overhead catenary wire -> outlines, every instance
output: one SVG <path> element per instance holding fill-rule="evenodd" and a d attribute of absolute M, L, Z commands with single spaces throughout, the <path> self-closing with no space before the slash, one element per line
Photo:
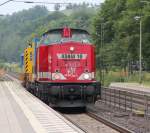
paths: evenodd
<path fill-rule="evenodd" d="M 26 3 L 35 4 L 33 3 L 38 4 L 73 4 L 70 2 L 42 2 L 38 1 L 40 2 L 32 1 L 27 1 L 17 0 L 13 0 L 13 2 L 17 2 Z"/>
<path fill-rule="evenodd" d="M 71 2 L 42 2 L 38 1 L 40 2 L 30 1 L 25 1 L 21 0 L 23 1 L 19 0 L 8 0 L 0 4 L 0 6 L 2 6 L 10 2 L 18 2 L 32 4 L 54 4 L 52 5 L 57 4 L 65 5 L 72 4 Z"/>
<path fill-rule="evenodd" d="M 0 4 L 0 6 L 2 6 L 14 0 L 8 0 Z"/>
<path fill-rule="evenodd" d="M 72 4 L 76 4 L 73 2 L 45 2 L 37 1 L 39 2 L 35 1 L 31 1 L 17 0 L 7 0 L 7 1 L 0 4 L 0 6 L 2 6 L 10 2 L 17 2 L 31 4 L 52 4 L 52 5 L 56 4 L 65 5 Z"/>
<path fill-rule="evenodd" d="M 34 1 L 30 1 L 16 0 L 8 0 L 0 4 L 0 6 L 2 6 L 10 2 L 17 2 L 31 4 L 50 4 L 55 5 L 56 4 L 63 5 L 76 4 L 72 2 L 43 2 L 39 1 L 39 2 Z"/>

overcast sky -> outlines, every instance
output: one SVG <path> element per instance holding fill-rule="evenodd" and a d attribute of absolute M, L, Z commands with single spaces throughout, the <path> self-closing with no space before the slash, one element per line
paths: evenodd
<path fill-rule="evenodd" d="M 39 4 L 30 4 L 22 3 L 14 2 L 10 2 L 2 6 L 0 6 L 0 14 L 5 14 L 3 15 L 10 14 L 11 14 L 15 12 L 21 11 L 21 10 L 30 8 L 35 6 L 36 5 L 45 5 L 49 10 L 53 10 L 53 5 Z M 22 0 L 25 1 L 29 1 L 44 2 L 71 2 L 76 3 L 89 2 L 94 4 L 98 4 L 103 2 L 106 0 Z M 0 0 L 0 4 L 7 1 L 8 0 Z"/>

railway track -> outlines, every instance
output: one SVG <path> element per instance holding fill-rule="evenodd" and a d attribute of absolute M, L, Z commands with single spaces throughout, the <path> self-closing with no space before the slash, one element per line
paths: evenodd
<path fill-rule="evenodd" d="M 150 131 L 150 97 L 149 93 L 137 91 L 129 90 L 125 90 L 121 88 L 112 88 L 104 87 L 106 88 L 102 88 L 101 99 L 97 101 L 97 102 L 95 105 L 95 109 L 98 115 L 98 116 L 102 116 L 115 124 L 130 130 L 131 131 L 137 133 L 149 133 Z"/>
<path fill-rule="evenodd" d="M 131 132 L 140 133 L 149 133 L 150 131 L 150 96 L 148 93 L 144 93 L 139 91 L 128 90 L 124 90 L 116 88 L 103 88 L 102 91 L 102 96 L 100 100 L 98 102 L 97 100 L 96 106 L 91 107 L 87 109 L 87 111 L 86 115 L 87 115 L 100 122 L 114 129 L 119 132 L 124 133 L 133 133 Z M 77 123 L 79 122 L 78 120 Z"/>
<path fill-rule="evenodd" d="M 86 133 L 102 133 L 100 132 L 105 133 L 135 133 L 122 126 L 120 126 L 120 125 L 101 116 L 98 116 L 94 111 L 89 108 L 88 107 L 86 113 L 72 114 L 63 114 L 61 113 L 63 116 L 71 122 L 82 130 Z"/>
<path fill-rule="evenodd" d="M 86 133 L 117 133 L 119 132 L 110 127 L 104 124 L 103 122 L 99 121 L 100 120 L 95 118 L 95 117 L 88 113 L 83 113 L 79 114 L 63 114 L 63 116 L 75 125 L 79 127 L 81 129 Z"/>
<path fill-rule="evenodd" d="M 64 114 L 62 115 L 72 123 L 81 129 L 83 132 L 88 133 L 101 133 L 99 132 L 108 133 L 119 133 L 110 127 L 108 126 L 107 126 L 101 122 L 97 119 L 97 120 L 93 117 L 88 114 L 90 113 L 82 113 L 78 114 Z M 11 80 L 12 82 L 12 80 L 9 76 L 5 75 L 3 78 L 4 81 L 9 80 Z M 18 77 L 16 75 L 12 74 L 10 75 L 13 76 L 14 78 Z"/>
<path fill-rule="evenodd" d="M 102 96 L 100 100 L 96 102 L 96 105 L 87 109 L 87 113 L 77 114 L 63 114 L 63 116 L 73 123 L 75 125 L 81 128 L 84 132 L 91 133 L 98 133 L 100 132 L 109 133 L 113 132 L 130 133 L 134 132 L 139 133 L 149 133 L 150 131 L 150 115 L 149 117 L 150 111 L 149 107 L 150 105 L 149 96 L 145 94 L 145 95 L 135 91 L 136 92 L 127 91 L 119 89 L 111 88 L 103 88 L 102 91 Z"/>
<path fill-rule="evenodd" d="M 64 133 L 68 132 L 73 133 L 82 133 L 84 132 L 70 122 L 65 119 L 58 113 L 51 108 L 46 105 L 39 99 L 38 99 L 34 96 L 28 92 L 20 85 L 18 80 L 8 75 L 2 80 L 4 81 L 0 81 L 0 85 L 1 105 L 2 109 L 1 107 L 2 118 L 0 121 L 0 128 L 2 132 L 15 133 L 20 133 L 27 132 L 34 133 L 32 132 L 43 133 L 51 133 L 55 132 L 60 133 L 60 132 Z"/>
<path fill-rule="evenodd" d="M 79 114 L 62 114 L 63 116 L 71 122 L 82 130 L 87 133 L 97 133 L 101 132 L 106 133 L 118 133 L 117 131 L 108 126 L 107 126 L 101 122 L 97 119 L 97 120 L 88 113 L 81 113 Z M 19 77 L 16 75 L 18 74 L 11 73 L 10 75 L 14 77 L 15 78 Z M 9 78 L 7 75 L 6 78 Z"/>
<path fill-rule="evenodd" d="M 99 116 L 94 113 L 90 111 L 87 112 L 88 116 L 89 116 L 96 119 L 97 121 L 101 122 L 106 125 L 112 128 L 113 129 L 114 129 L 119 132 L 122 133 L 134 133 L 130 130 L 129 130 L 126 128 L 117 124 L 118 123 L 115 123 L 103 117 Z"/>

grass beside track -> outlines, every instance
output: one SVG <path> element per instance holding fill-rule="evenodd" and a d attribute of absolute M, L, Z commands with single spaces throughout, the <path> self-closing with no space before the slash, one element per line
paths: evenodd
<path fill-rule="evenodd" d="M 105 71 L 104 74 L 104 86 L 109 86 L 111 82 L 120 82 L 135 83 L 139 83 L 139 73 L 138 71 L 133 73 L 132 75 L 127 72 L 126 73 L 122 71 L 118 70 L 114 71 L 110 71 L 106 73 Z M 144 85 L 150 87 L 150 73 L 148 72 L 142 72 L 142 85 Z M 97 80 L 99 80 L 100 82 L 101 78 L 100 80 L 100 75 L 98 71 L 97 72 Z"/>

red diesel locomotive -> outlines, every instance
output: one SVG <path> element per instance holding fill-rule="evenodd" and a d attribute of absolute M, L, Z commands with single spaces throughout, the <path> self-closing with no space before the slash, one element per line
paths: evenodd
<path fill-rule="evenodd" d="M 95 46 L 91 44 L 90 40 L 90 36 L 88 32 L 84 30 L 80 29 L 74 29 L 66 27 L 64 28 L 56 29 L 52 29 L 43 34 L 43 35 L 38 43 L 34 45 L 30 45 L 25 51 L 24 55 L 25 60 L 24 67 L 26 70 L 29 66 L 26 60 L 28 56 L 30 59 L 32 69 L 30 73 L 25 72 L 24 81 L 27 89 L 38 97 L 52 106 L 57 107 L 85 107 L 89 103 L 95 103 L 97 97 L 100 93 L 100 84 L 96 81 L 95 77 L 96 73 L 95 60 Z M 30 48 L 29 53 L 27 52 Z M 27 57 L 25 57 L 26 53 Z"/>

